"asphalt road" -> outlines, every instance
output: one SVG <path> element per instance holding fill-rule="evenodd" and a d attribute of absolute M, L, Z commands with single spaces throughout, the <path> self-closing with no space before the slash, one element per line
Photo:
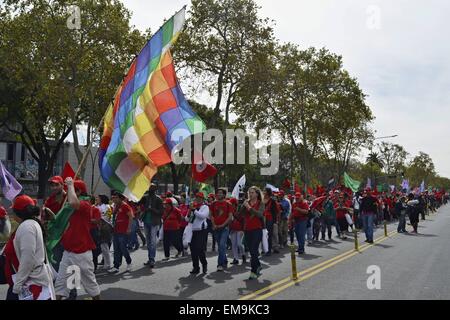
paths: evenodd
<path fill-rule="evenodd" d="M 297 281 L 291 281 L 291 256 L 288 249 L 284 249 L 282 253 L 262 258 L 263 274 L 258 280 L 248 280 L 250 264 L 229 267 L 225 272 L 216 272 L 217 253 L 211 251 L 211 244 L 208 245 L 208 255 L 209 271 L 207 275 L 190 276 L 191 265 L 190 257 L 171 259 L 166 262 L 158 261 L 153 271 L 142 265 L 146 260 L 146 249 L 142 248 L 132 253 L 134 269 L 131 273 L 126 273 L 123 266 L 119 274 L 111 275 L 101 272 L 97 274 L 97 279 L 101 287 L 103 299 L 129 300 L 172 299 L 194 300 L 277 299 L 285 300 L 326 299 L 450 299 L 450 245 L 450 206 L 440 208 L 439 213 L 427 216 L 428 220 L 420 223 L 419 235 L 405 235 L 395 233 L 396 225 L 388 225 L 389 237 L 385 239 L 383 228 L 377 229 L 374 238 L 378 239 L 374 245 L 369 245 L 361 241 L 359 253 L 354 251 L 354 239 L 342 240 L 335 238 L 330 242 L 321 242 L 312 246 L 307 246 L 305 256 L 296 257 L 297 269 L 299 277 Z M 381 289 L 369 290 L 367 286 L 367 270 L 368 266 L 379 266 Z M 6 286 L 0 286 L 0 297 L 6 296 Z M 79 292 L 79 300 L 87 297 L 82 288 Z M 157 260 L 164 258 L 160 246 L 157 255 Z M 177 250 L 172 249 L 172 256 Z"/>

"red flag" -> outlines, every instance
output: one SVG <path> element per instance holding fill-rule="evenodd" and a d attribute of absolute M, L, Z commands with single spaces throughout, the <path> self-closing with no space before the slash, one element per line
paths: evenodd
<path fill-rule="evenodd" d="M 61 176 L 63 179 L 64 180 L 68 177 L 74 178 L 76 173 L 75 172 L 71 166 L 69 162 L 66 162 L 64 166 L 63 171 L 62 170 Z"/>
<path fill-rule="evenodd" d="M 217 174 L 217 170 L 215 167 L 208 163 L 203 159 L 202 158 L 202 162 L 197 164 L 193 163 L 191 167 L 192 169 L 192 176 L 195 181 L 200 182 L 204 182 L 213 177 Z"/>
<path fill-rule="evenodd" d="M 318 185 L 316 189 L 316 196 L 322 196 L 325 192 L 326 194 L 326 189 L 320 185 Z"/>
<path fill-rule="evenodd" d="M 282 189 L 289 190 L 290 190 L 291 186 L 291 184 L 289 180 L 289 179 L 286 178 L 283 183 L 282 187 L 284 188 Z"/>
<path fill-rule="evenodd" d="M 310 207 L 312 209 L 321 209 L 321 208 L 327 197 L 328 196 L 322 196 L 317 198 L 312 202 L 312 203 Z"/>

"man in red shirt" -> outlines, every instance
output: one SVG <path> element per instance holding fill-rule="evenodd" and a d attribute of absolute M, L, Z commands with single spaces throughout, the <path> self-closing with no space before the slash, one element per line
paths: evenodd
<path fill-rule="evenodd" d="M 70 289 L 74 289 L 75 287 L 70 288 L 69 284 L 71 283 L 69 277 L 75 272 L 79 272 L 79 278 L 86 292 L 95 300 L 100 300 L 100 289 L 97 283 L 94 273 L 94 265 L 92 259 L 92 251 L 96 246 L 90 234 L 92 207 L 89 201 L 79 199 L 87 196 L 87 189 L 85 183 L 80 180 L 74 181 L 70 177 L 65 180 L 67 187 L 67 200 L 69 205 L 75 210 L 70 217 L 69 224 L 61 239 L 61 243 L 64 249 L 64 251 L 60 265 L 55 285 L 56 296 L 58 300 L 68 296 Z"/>
<path fill-rule="evenodd" d="M 227 191 L 221 187 L 217 192 L 217 200 L 213 202 L 210 206 L 211 218 L 212 225 L 218 245 L 218 260 L 217 271 L 220 272 L 227 268 L 228 261 L 226 255 L 227 246 L 227 242 L 229 234 L 229 225 L 232 220 L 233 208 L 231 204 L 226 200 L 226 195 Z"/>
<path fill-rule="evenodd" d="M 44 208 L 50 209 L 50 211 L 44 209 L 44 220 L 52 220 L 54 215 L 58 214 L 62 207 L 66 197 L 66 193 L 64 190 L 64 182 L 62 176 L 54 176 L 48 180 L 50 189 L 51 190 L 51 194 L 46 200 L 44 204 Z"/>
<path fill-rule="evenodd" d="M 266 228 L 268 232 L 268 251 L 265 256 L 270 256 L 273 248 L 273 253 L 279 253 L 279 241 L 278 230 L 279 222 L 281 219 L 281 211 L 280 207 L 271 189 L 267 187 L 264 191 L 264 197 L 263 201 L 265 206 L 264 216 L 266 220 Z"/>
<path fill-rule="evenodd" d="M 309 207 L 308 203 L 304 199 L 302 193 L 295 193 L 295 201 L 292 206 L 292 213 L 290 217 L 290 224 L 293 224 L 294 230 L 298 243 L 298 254 L 305 254 L 305 239 L 307 228 L 307 223 L 308 217 Z"/>
<path fill-rule="evenodd" d="M 107 272 L 112 273 L 119 273 L 119 268 L 122 262 L 122 257 L 125 258 L 127 265 L 126 271 L 130 273 L 132 265 L 131 266 L 132 261 L 127 246 L 129 236 L 131 232 L 132 223 L 134 216 L 132 208 L 127 204 L 125 196 L 116 191 L 114 191 L 111 198 L 114 204 L 113 217 L 113 222 L 114 232 L 113 236 L 114 256 L 114 267 Z"/>

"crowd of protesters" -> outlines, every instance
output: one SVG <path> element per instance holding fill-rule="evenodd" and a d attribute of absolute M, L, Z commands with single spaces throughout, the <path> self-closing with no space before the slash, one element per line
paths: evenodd
<path fill-rule="evenodd" d="M 139 203 L 130 202 L 122 193 L 113 190 L 110 197 L 104 195 L 88 196 L 85 182 L 57 176 L 49 180 L 51 194 L 40 209 L 35 201 L 26 195 L 19 195 L 13 202 L 9 215 L 19 226 L 11 233 L 1 255 L 0 283 L 9 285 L 7 299 L 76 299 L 76 289 L 67 288 L 67 280 L 71 273 L 69 267 L 78 266 L 81 283 L 88 295 L 95 299 L 100 299 L 100 290 L 95 274 L 100 268 L 111 274 L 119 273 L 124 259 L 126 264 L 126 272 L 133 272 L 132 252 L 140 247 L 139 238 L 147 250 L 146 267 L 155 268 L 157 245 L 161 240 L 165 260 L 169 260 L 172 247 L 176 250 L 175 258 L 190 255 L 192 263 L 191 275 L 209 272 L 206 254 L 209 234 L 212 233 L 212 251 L 218 250 L 217 272 L 222 272 L 228 268 L 228 256 L 232 259 L 231 265 L 246 264 L 250 254 L 250 280 L 261 276 L 260 257 L 279 253 L 283 249 L 297 241 L 297 253 L 304 256 L 306 244 L 311 245 L 319 241 L 332 241 L 333 229 L 339 238 L 344 239 L 354 231 L 363 230 L 368 243 L 373 243 L 374 227 L 385 221 L 398 221 L 398 233 L 405 233 L 407 216 L 413 229 L 412 233 L 417 233 L 420 219 L 425 220 L 428 212 L 434 212 L 450 198 L 445 192 L 406 193 L 402 192 L 381 193 L 368 189 L 354 193 L 349 189 L 342 186 L 326 191 L 319 187 L 316 192 L 287 194 L 282 190 L 276 193 L 270 188 L 261 189 L 255 186 L 239 194 L 239 198 L 227 197 L 227 189 L 220 188 L 213 194 L 199 193 L 175 195 L 170 192 L 158 196 L 156 185 L 152 184 Z M 47 256 L 45 243 L 49 224 L 65 205 L 73 210 L 58 245 L 52 251 L 53 261 L 50 266 Z M 11 228 L 5 208 L 0 207 L 0 232 L 9 234 Z"/>

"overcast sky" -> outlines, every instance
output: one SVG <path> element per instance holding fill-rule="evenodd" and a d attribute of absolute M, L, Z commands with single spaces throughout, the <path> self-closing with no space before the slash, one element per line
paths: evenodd
<path fill-rule="evenodd" d="M 420 151 L 428 153 L 433 159 L 439 174 L 450 178 L 450 154 L 448 144 L 450 133 L 450 43 L 448 35 L 450 28 L 450 1 L 444 0 L 371 0 L 255 0 L 261 6 L 260 15 L 275 20 L 275 33 L 277 38 L 284 42 L 294 42 L 305 48 L 312 46 L 328 48 L 332 52 L 342 55 L 345 67 L 353 76 L 357 77 L 364 92 L 369 96 L 367 102 L 371 107 L 376 118 L 373 125 L 378 137 L 399 134 L 397 138 L 386 140 L 401 145 L 413 156 Z M 190 0 L 122 0 L 133 13 L 132 23 L 139 29 L 144 30 L 149 27 L 155 32 L 161 24 L 164 18 L 168 18 L 185 4 L 190 5 Z"/>

